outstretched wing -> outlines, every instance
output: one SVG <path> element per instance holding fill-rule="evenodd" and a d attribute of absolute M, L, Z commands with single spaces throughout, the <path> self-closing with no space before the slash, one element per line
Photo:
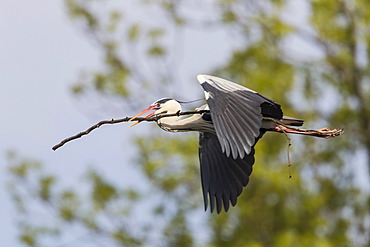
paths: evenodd
<path fill-rule="evenodd" d="M 254 163 L 254 146 L 252 146 L 249 154 L 242 159 L 240 158 L 233 159 L 231 156 L 227 156 L 222 152 L 219 140 L 215 134 L 203 132 L 200 132 L 199 147 L 199 152 L 202 188 L 205 207 L 206 211 L 209 203 L 211 212 L 217 207 L 217 213 L 221 212 L 223 206 L 226 212 L 228 211 L 230 204 L 234 207 L 237 202 L 237 197 L 241 194 L 243 187 L 247 185 L 249 181 L 249 177 L 252 172 L 252 166 Z M 258 138 L 254 141 L 257 142 Z M 259 136 L 260 138 L 263 133 Z"/>
<path fill-rule="evenodd" d="M 210 109 L 211 115 L 215 130 L 221 146 L 222 152 L 225 152 L 227 157 L 231 155 L 236 161 L 238 157 L 242 159 L 247 155 L 251 153 L 257 137 L 260 135 L 260 130 L 262 123 L 263 116 L 268 116 L 281 119 L 283 115 L 279 104 L 253 91 L 235 83 L 217 77 L 206 75 L 198 75 L 197 78 L 204 90 L 205 96 Z"/>

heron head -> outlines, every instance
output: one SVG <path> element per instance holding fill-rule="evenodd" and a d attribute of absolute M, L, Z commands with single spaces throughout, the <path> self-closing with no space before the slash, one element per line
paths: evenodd
<path fill-rule="evenodd" d="M 177 101 L 173 99 L 169 98 L 163 98 L 154 102 L 151 106 L 154 106 L 155 111 L 156 110 L 153 114 L 154 115 L 165 113 L 172 114 L 170 113 L 175 113 L 182 109 L 180 103 Z"/>
<path fill-rule="evenodd" d="M 145 113 L 154 110 L 156 110 L 144 117 L 146 118 L 150 117 L 154 115 L 162 114 L 169 113 L 167 114 L 175 113 L 182 110 L 181 106 L 179 102 L 171 98 L 162 98 L 152 103 L 149 107 L 145 109 L 129 120 L 129 121 L 133 121 L 134 120 Z M 136 124 L 131 125 L 131 127 L 135 125 L 140 122 L 134 123 Z"/>

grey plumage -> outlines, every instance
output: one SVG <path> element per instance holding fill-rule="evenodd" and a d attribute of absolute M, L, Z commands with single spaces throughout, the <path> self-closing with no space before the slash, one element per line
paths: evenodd
<path fill-rule="evenodd" d="M 228 211 L 230 205 L 235 206 L 238 197 L 248 183 L 254 161 L 254 146 L 266 131 L 276 131 L 276 125 L 274 121 L 262 119 L 266 117 L 283 121 L 290 125 L 299 126 L 303 124 L 303 120 L 283 117 L 283 113 L 279 104 L 253 91 L 235 83 L 217 77 L 206 75 L 198 75 L 197 79 L 203 87 L 207 104 L 197 109 L 209 109 L 211 113 L 197 114 L 187 118 L 173 117 L 163 117 L 157 123 L 162 129 L 173 132 L 186 131 L 200 131 L 199 142 L 199 155 L 202 186 L 205 209 L 209 206 L 212 213 L 215 209 L 219 213 L 223 210 Z M 182 110 L 180 103 L 172 98 L 163 98 L 155 102 L 147 109 L 137 115 L 138 116 L 150 110 L 156 110 L 153 114 L 174 113 Z"/>
<path fill-rule="evenodd" d="M 251 90 L 229 81 L 211 76 L 203 75 L 199 75 L 198 79 L 208 96 L 207 102 L 211 111 L 212 120 L 223 151 L 229 157 L 231 153 L 235 160 L 238 156 L 242 159 L 245 155 L 250 153 L 251 149 L 255 142 L 255 138 L 259 136 L 263 117 L 261 106 L 264 103 L 274 105 L 282 113 L 279 105 L 271 100 L 266 98 Z M 277 119 L 281 119 L 282 115 Z"/>

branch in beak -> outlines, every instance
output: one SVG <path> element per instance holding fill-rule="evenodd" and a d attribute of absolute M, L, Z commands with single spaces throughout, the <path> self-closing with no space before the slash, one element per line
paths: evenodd
<path fill-rule="evenodd" d="M 159 108 L 155 105 L 153 105 L 151 106 L 139 113 L 135 116 L 130 119 L 129 121 L 133 121 L 134 120 L 138 117 L 147 112 L 152 110 L 156 110 Z M 154 115 L 154 111 L 153 113 L 151 113 L 144 117 L 146 118 L 150 117 Z M 138 124 L 139 123 L 141 122 L 139 121 L 135 123 L 130 126 L 131 127 L 132 127 Z"/>
<path fill-rule="evenodd" d="M 154 112 L 151 113 L 144 117 L 144 118 L 148 118 L 154 115 Z M 142 121 L 137 121 L 137 122 L 131 125 L 130 127 L 132 127 L 140 123 Z"/>

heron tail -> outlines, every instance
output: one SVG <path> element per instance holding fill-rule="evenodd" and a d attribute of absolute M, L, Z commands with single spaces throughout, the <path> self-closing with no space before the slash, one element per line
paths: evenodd
<path fill-rule="evenodd" d="M 281 121 L 283 124 L 291 126 L 302 126 L 304 122 L 304 120 L 297 119 L 285 116 L 284 115 Z"/>

